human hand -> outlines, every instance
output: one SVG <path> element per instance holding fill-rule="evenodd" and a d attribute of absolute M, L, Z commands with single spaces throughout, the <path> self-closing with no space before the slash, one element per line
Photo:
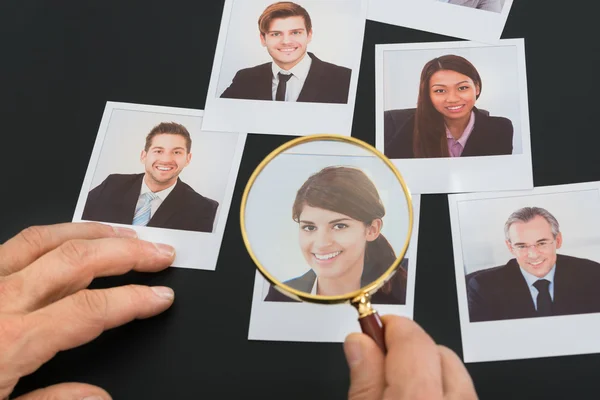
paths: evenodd
<path fill-rule="evenodd" d="M 33 372 L 59 352 L 82 345 L 94 339 L 104 331 L 137 319 L 148 318 L 164 311 L 173 304 L 174 294 L 170 288 L 133 285 L 99 290 L 86 289 L 95 277 L 125 274 L 129 271 L 157 272 L 171 265 L 174 258 L 174 249 L 169 246 L 138 240 L 134 230 L 95 223 L 68 223 L 56 225 L 33 227 L 26 229 L 0 246 L 0 399 L 8 398 L 20 378 Z M 50 399 L 81 400 L 108 400 L 112 398 L 103 390 L 87 384 L 67 383 L 52 386 L 23 395 L 18 400 Z"/>
<path fill-rule="evenodd" d="M 362 333 L 353 333 L 347 336 L 343 346 L 350 369 L 350 377 L 349 400 L 371 400 L 392 399 L 396 400 L 421 399 L 433 400 L 444 399 L 478 399 L 470 376 L 459 358 L 452 350 L 436 344 L 430 336 L 414 321 L 401 317 L 388 315 L 381 317 L 384 325 L 387 352 L 386 356 L 371 338 Z"/>

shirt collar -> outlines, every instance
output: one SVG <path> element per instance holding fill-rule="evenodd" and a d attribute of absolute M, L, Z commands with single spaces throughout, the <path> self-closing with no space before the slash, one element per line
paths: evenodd
<path fill-rule="evenodd" d="M 529 286 L 533 286 L 533 284 L 537 281 L 541 279 L 545 279 L 549 281 L 551 283 L 553 283 L 555 273 L 556 265 L 557 264 L 554 264 L 551 270 L 543 277 L 538 277 L 531 274 L 525 270 L 520 266 L 519 265 L 520 270 L 528 285 Z"/>
<path fill-rule="evenodd" d="M 274 62 L 271 63 L 273 76 L 278 79 L 278 73 L 282 71 L 282 74 L 287 74 L 291 73 L 297 78 L 302 81 L 306 79 L 309 72 L 312 60 L 307 51 L 301 61 L 288 71 L 282 69 Z"/>
<path fill-rule="evenodd" d="M 317 294 L 317 285 L 318 277 L 315 277 L 315 278 L 310 294 L 315 295 Z"/>
<path fill-rule="evenodd" d="M 162 200 L 160 201 L 164 201 L 174 188 L 176 186 L 177 182 L 177 180 L 175 184 L 174 184 L 168 188 L 158 192 L 153 193 Z M 144 194 L 151 191 L 149 187 L 146 185 L 145 180 L 145 175 L 142 180 L 142 185 L 140 193 L 140 195 Z"/>
<path fill-rule="evenodd" d="M 468 123 L 463 133 L 460 138 L 456 141 L 461 144 L 462 147 L 464 148 L 469 137 L 473 130 L 475 121 L 475 115 L 474 111 L 471 111 L 470 118 Z M 450 131 L 447 127 L 445 127 L 446 131 L 446 135 L 448 139 L 452 139 L 455 140 Z"/>

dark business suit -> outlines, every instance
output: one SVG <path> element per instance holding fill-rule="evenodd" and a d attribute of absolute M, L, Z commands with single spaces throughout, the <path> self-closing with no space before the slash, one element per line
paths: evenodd
<path fill-rule="evenodd" d="M 82 219 L 86 220 L 126 224 L 132 224 L 136 206 L 141 190 L 142 180 L 145 174 L 111 174 L 99 185 L 90 191 L 83 212 Z M 212 232 L 216 213 L 218 206 L 218 202 L 203 196 L 194 191 L 190 186 L 178 179 L 176 185 L 151 218 L 147 226 L 162 228 L 203 232 Z"/>
<path fill-rule="evenodd" d="M 391 291 L 387 294 L 380 289 L 372 296 L 371 301 L 374 304 L 405 304 L 406 300 L 406 286 L 397 284 L 392 286 Z M 300 291 L 310 294 L 316 278 L 316 273 L 311 269 L 299 277 L 283 282 L 289 286 Z M 280 292 L 271 285 L 269 291 L 264 301 L 289 302 L 294 302 L 298 301 L 287 296 Z M 361 279 L 361 288 L 373 282 L 381 276 L 381 273 L 375 271 L 371 268 L 365 267 Z M 407 271 L 408 266 L 408 259 L 404 258 L 399 265 Z M 392 277 L 394 283 L 400 282 Z"/>
<path fill-rule="evenodd" d="M 513 128 L 512 122 L 508 119 L 503 117 L 491 117 L 487 111 L 474 108 L 475 116 L 475 121 L 473 129 L 462 152 L 461 157 L 474 156 L 507 155 L 512 154 Z M 389 110 L 384 112 L 384 153 L 388 158 L 399 159 L 414 158 L 413 147 L 413 134 L 415 122 L 415 109 L 407 109 L 405 110 Z"/>
<path fill-rule="evenodd" d="M 296 102 L 329 103 L 347 103 L 350 84 L 351 69 L 322 61 L 312 53 L 307 52 L 312 60 L 309 72 Z M 242 69 L 236 73 L 230 86 L 221 94 L 221 98 L 247 99 L 254 100 L 273 100 L 272 89 L 273 72 L 271 67 L 272 63 L 268 62 L 251 68 Z"/>
<path fill-rule="evenodd" d="M 479 271 L 467 275 L 466 279 L 470 318 L 471 322 L 500 320 L 538 317 L 529 288 L 520 270 L 516 259 L 511 259 L 506 265 Z M 554 294 L 552 315 L 568 315 L 600 312 L 600 265 L 594 261 L 558 254 L 554 279 Z"/>

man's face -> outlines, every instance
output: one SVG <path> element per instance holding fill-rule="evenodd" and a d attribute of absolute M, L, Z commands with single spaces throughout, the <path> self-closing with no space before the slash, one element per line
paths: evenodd
<path fill-rule="evenodd" d="M 304 19 L 300 16 L 278 19 L 274 19 L 271 23 L 269 31 L 264 34 L 260 33 L 260 39 L 263 46 L 266 47 L 274 62 L 281 68 L 285 70 L 289 70 L 299 62 L 301 61 L 307 50 L 307 46 L 310 42 L 312 37 L 312 30 L 307 33 Z"/>
<path fill-rule="evenodd" d="M 153 137 L 152 143 L 148 151 L 142 151 L 141 156 L 141 162 L 144 163 L 146 175 L 148 179 L 162 190 L 169 187 L 176 182 L 178 176 L 181 172 L 189 163 L 191 159 L 191 153 L 187 153 L 186 146 L 186 141 L 183 136 L 175 134 L 159 134 Z"/>
<path fill-rule="evenodd" d="M 506 241 L 509 250 L 516 258 L 519 265 L 526 271 L 539 278 L 544 277 L 551 269 L 556 262 L 556 250 L 562 246 L 562 236 L 559 232 L 556 238 L 553 237 L 551 226 L 542 216 L 536 216 L 535 218 L 525 223 L 521 222 L 513 223 L 509 229 L 509 235 L 510 241 Z M 536 243 L 539 248 L 536 248 Z"/>

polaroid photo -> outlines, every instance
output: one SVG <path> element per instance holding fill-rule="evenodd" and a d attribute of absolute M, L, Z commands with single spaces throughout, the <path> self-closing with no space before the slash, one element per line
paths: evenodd
<path fill-rule="evenodd" d="M 494 44 L 500 38 L 514 0 L 370 0 L 367 19 L 453 37 L 485 43 Z"/>
<path fill-rule="evenodd" d="M 251 190 L 246 209 L 246 230 L 252 250 L 258 261 L 275 279 L 295 289 L 311 294 L 344 295 L 331 290 L 332 286 L 338 287 L 359 277 L 362 287 L 379 277 L 400 255 L 409 235 L 409 219 L 408 206 L 401 186 L 390 168 L 377 157 L 358 153 L 340 155 L 323 148 L 313 153 L 309 142 L 303 150 L 284 153 L 273 160 L 269 168 L 262 171 Z M 255 279 L 249 333 L 249 340 L 330 342 L 342 342 L 348 333 L 360 330 L 357 311 L 349 304 L 324 305 L 296 301 L 279 292 L 257 271 Z M 418 221 L 420 196 L 413 196 L 413 228 L 408 247 L 397 273 L 372 298 L 373 307 L 381 314 L 396 314 L 412 318 L 417 254 Z M 377 231 L 370 230 L 378 221 L 382 222 Z M 279 189 L 275 192 L 270 190 L 274 185 Z"/>
<path fill-rule="evenodd" d="M 350 136 L 362 50 L 368 0 L 297 0 L 290 4 L 280 4 L 272 0 L 226 0 L 225 4 L 205 106 L 204 129 L 214 131 L 241 131 L 250 133 L 279 134 L 299 136 L 318 133 L 326 133 Z M 344 32 L 345 45 L 340 46 L 339 40 L 340 32 Z"/>
<path fill-rule="evenodd" d="M 465 362 L 481 362 L 595 353 L 600 352 L 600 291 L 598 287 L 600 274 L 600 182 L 541 187 L 526 191 L 474 193 L 450 195 L 449 199 L 462 343 Z"/>
<path fill-rule="evenodd" d="M 508 39 L 491 46 L 464 41 L 454 42 L 376 45 L 376 147 L 392 160 L 403 176 L 412 192 L 418 194 L 531 189 L 533 184 L 524 44 L 523 39 Z"/>
<path fill-rule="evenodd" d="M 140 239 L 172 245 L 177 250 L 173 266 L 196 269 L 215 270 L 246 138 L 246 133 L 211 132 L 202 130 L 203 111 L 178 108 L 111 102 L 107 102 L 72 221 L 93 221 L 129 227 L 136 230 Z"/>

